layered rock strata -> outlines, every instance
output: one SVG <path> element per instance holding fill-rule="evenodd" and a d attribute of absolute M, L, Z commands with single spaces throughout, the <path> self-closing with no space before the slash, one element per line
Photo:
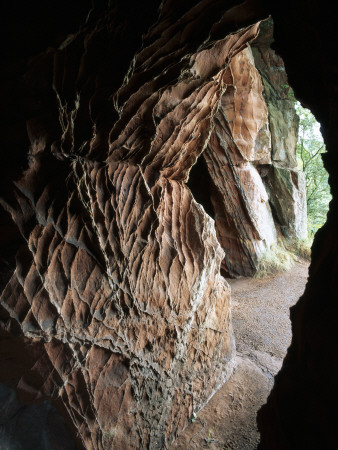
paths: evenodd
<path fill-rule="evenodd" d="M 208 169 L 211 185 L 210 196 L 218 239 L 225 252 L 222 268 L 223 273 L 231 276 L 252 275 L 257 269 L 260 257 L 276 240 L 276 232 L 266 190 L 257 169 L 258 165 L 271 163 L 271 140 L 268 125 L 268 111 L 262 95 L 262 86 L 260 77 L 254 65 L 250 48 L 247 48 L 233 58 L 228 68 L 226 82 L 227 88 L 222 97 L 213 121 L 213 129 L 206 149 L 202 156 Z"/>
<path fill-rule="evenodd" d="M 273 43 L 273 21 L 269 19 L 262 22 L 259 35 L 252 44 L 252 50 L 256 67 L 260 74 L 264 88 L 263 95 L 268 108 L 269 126 L 271 133 L 271 165 L 263 168 L 260 172 L 268 193 L 271 206 L 276 220 L 280 226 L 285 238 L 303 239 L 307 238 L 307 224 L 305 174 L 299 170 L 296 155 L 296 149 L 298 134 L 298 117 L 294 108 L 295 100 L 292 88 L 290 87 L 283 60 L 271 47 Z"/>
<path fill-rule="evenodd" d="M 296 152 L 298 121 L 294 106 L 294 99 L 289 99 L 291 89 L 287 84 L 287 78 L 283 62 L 271 48 L 273 24 L 271 20 L 262 21 L 258 37 L 248 47 L 233 58 L 229 66 L 226 77 L 226 87 L 212 123 L 212 132 L 206 149 L 200 158 L 204 159 L 195 165 L 192 169 L 188 183 L 196 199 L 204 205 L 207 212 L 214 218 L 218 239 L 225 252 L 225 257 L 222 263 L 222 274 L 233 277 L 244 275 L 251 276 L 257 271 L 261 257 L 277 240 L 277 235 L 279 230 L 288 238 L 302 239 L 307 236 L 305 179 L 303 173 L 297 169 Z M 207 180 L 207 189 L 198 181 L 203 177 Z"/>
<path fill-rule="evenodd" d="M 230 290 L 219 269 L 225 255 L 216 237 L 214 222 L 194 199 L 185 182 L 191 169 L 210 139 L 211 125 L 226 87 L 229 63 L 258 33 L 258 23 L 212 41 L 208 36 L 213 23 L 209 21 L 205 30 L 197 39 L 189 23 L 202 21 L 201 6 L 181 13 L 178 22 L 170 20 L 164 4 L 157 23 L 143 38 L 143 48 L 133 56 L 129 70 L 120 82 L 103 51 L 116 58 L 119 53 L 119 31 L 112 21 L 113 12 L 87 21 L 77 33 L 71 35 L 56 48 L 51 48 L 27 60 L 20 84 L 24 97 L 20 99 L 23 115 L 16 118 L 16 129 L 28 129 L 18 148 L 27 155 L 26 164 L 14 174 L 11 160 L 1 201 L 5 229 L 13 229 L 5 254 L 0 305 L 1 335 L 1 383 L 16 389 L 20 401 L 26 404 L 52 400 L 70 427 L 79 447 L 91 449 L 165 447 L 193 415 L 232 373 L 234 349 L 229 306 Z M 225 11 L 222 21 L 232 24 L 232 20 Z"/>
<path fill-rule="evenodd" d="M 233 350 L 228 287 L 219 270 L 234 274 L 252 272 L 262 250 L 275 237 L 253 215 L 257 205 L 251 180 L 257 179 L 261 211 L 271 220 L 268 204 L 258 173 L 269 167 L 267 121 L 272 107 L 264 105 L 261 89 L 247 45 L 257 37 L 259 25 L 253 25 L 270 13 L 257 2 L 177 2 L 169 0 L 159 6 L 157 2 L 82 2 L 73 9 L 68 2 L 35 3 L 10 15 L 8 35 L 14 43 L 3 55 L 7 68 L 2 71 L 3 145 L 4 151 L 1 182 L 1 219 L 0 382 L 16 389 L 20 404 L 42 403 L 51 412 L 49 401 L 62 413 L 79 448 L 164 448 L 225 379 L 231 374 Z M 293 322 L 299 330 L 287 363 L 269 405 L 276 418 L 274 431 L 291 441 L 292 419 L 279 396 L 295 401 L 299 380 L 311 380 L 302 384 L 302 397 L 316 391 L 315 403 L 322 404 L 310 367 L 330 368 L 330 358 L 321 359 L 320 330 L 315 344 L 310 335 L 316 324 L 316 300 L 319 290 L 305 298 Z M 334 270 L 323 272 L 323 266 L 335 260 L 335 223 L 332 211 L 328 228 L 323 231 L 322 253 L 317 249 L 318 265 L 311 268 L 315 288 L 336 278 Z M 196 165 L 208 175 L 205 209 L 215 218 L 216 227 L 186 185 Z M 278 165 L 288 193 L 296 184 L 292 162 L 283 164 L 277 147 L 272 157 L 274 171 Z M 273 448 L 273 442 L 266 417 L 260 421 L 265 448 Z M 334 288 L 330 289 L 323 307 L 333 312 Z M 271 204 L 275 201 L 274 214 L 283 222 L 273 195 L 275 188 L 269 180 Z M 320 117 L 328 123 L 333 110 L 327 115 L 318 97 Z M 291 418 L 284 431 L 279 423 L 280 413 Z M 325 134 L 329 150 L 335 143 L 334 132 Z M 248 101 L 238 111 L 239 91 Z M 308 359 L 302 359 L 303 348 L 310 348 Z M 291 395 L 283 396 L 291 379 Z M 325 342 L 330 342 L 330 328 L 326 328 Z M 229 177 L 223 183 L 219 168 Z M 250 96 L 245 86 L 257 89 Z M 292 212 L 284 220 L 288 228 Z M 260 106 L 250 111 L 249 102 Z M 321 421 L 319 436 L 326 426 Z"/>

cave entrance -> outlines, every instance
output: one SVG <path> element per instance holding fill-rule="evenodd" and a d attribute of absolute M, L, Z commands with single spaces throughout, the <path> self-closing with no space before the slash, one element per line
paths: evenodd
<path fill-rule="evenodd" d="M 232 307 L 232 322 L 235 336 L 237 356 L 237 368 L 228 387 L 224 387 L 233 401 L 231 405 L 231 423 L 240 423 L 235 431 L 230 432 L 226 439 L 236 443 L 237 448 L 250 449 L 256 448 L 260 438 L 256 430 L 256 418 L 258 410 L 264 405 L 274 383 L 274 378 L 281 368 L 283 360 L 291 343 L 292 334 L 289 310 L 303 294 L 307 281 L 310 256 L 310 250 L 315 232 L 325 223 L 331 197 L 328 182 L 328 175 L 324 167 L 321 154 L 326 151 L 319 125 L 310 111 L 302 107 L 299 102 L 295 102 L 295 109 L 299 118 L 298 135 L 296 153 L 298 168 L 303 173 L 307 210 L 307 238 L 295 239 L 281 233 L 278 244 L 264 254 L 254 278 L 227 279 L 231 287 Z M 279 216 L 273 211 L 275 224 Z M 295 97 L 291 90 L 291 98 Z"/>
<path fill-rule="evenodd" d="M 314 235 L 318 229 L 322 227 L 326 221 L 329 205 L 332 198 L 328 181 L 328 174 L 324 166 L 322 156 L 326 153 L 326 149 L 322 135 L 320 131 L 320 125 L 316 120 L 314 116 L 309 109 L 303 108 L 299 102 L 295 102 L 295 107 L 300 120 L 297 147 L 297 156 L 299 169 L 303 171 L 305 175 L 306 187 L 307 211 L 307 215 L 308 235 L 312 242 Z"/>
<path fill-rule="evenodd" d="M 303 293 L 307 280 L 311 245 L 315 232 L 325 223 L 330 197 L 327 173 L 323 165 L 321 154 L 326 150 L 316 121 L 313 115 L 296 101 L 292 89 L 289 85 L 283 61 L 271 48 L 272 22 L 266 20 L 257 39 L 233 64 L 232 73 L 239 76 L 221 98 L 221 107 L 215 117 L 212 131 L 208 145 L 191 170 L 187 184 L 195 199 L 214 220 L 219 243 L 226 253 L 220 271 L 231 287 L 232 307 L 232 320 L 236 343 L 237 363 L 234 375 L 211 400 L 200 414 L 205 427 L 205 434 L 230 448 L 254 449 L 260 440 L 256 426 L 256 413 L 266 401 L 291 341 L 290 307 L 295 304 Z M 248 104 L 237 110 L 239 94 Z M 246 86 L 241 77 L 252 82 Z M 246 94 L 245 89 L 250 89 L 250 95 Z"/>
<path fill-rule="evenodd" d="M 191 170 L 187 184 L 195 198 L 215 221 L 217 237 L 226 254 L 220 270 L 225 277 L 254 276 L 259 270 L 268 272 L 276 268 L 287 269 L 292 263 L 291 253 L 294 247 L 300 253 L 309 253 L 307 221 L 307 202 L 316 216 L 311 222 L 310 235 L 322 224 L 319 219 L 325 217 L 329 193 L 323 198 L 321 186 L 328 186 L 323 166 L 317 170 L 321 162 L 320 154 L 325 148 L 320 142 L 314 118 L 296 102 L 286 74 L 283 60 L 271 49 L 273 24 L 270 19 L 262 23 L 258 38 L 231 60 L 228 73 L 224 75 L 227 80 L 227 87 L 221 97 L 218 110 L 213 118 L 212 129 L 207 146 Z M 307 191 L 318 186 L 318 191 L 307 197 Z M 322 199 L 322 204 L 313 207 L 315 197 Z M 298 127 L 301 133 L 298 140 Z"/>

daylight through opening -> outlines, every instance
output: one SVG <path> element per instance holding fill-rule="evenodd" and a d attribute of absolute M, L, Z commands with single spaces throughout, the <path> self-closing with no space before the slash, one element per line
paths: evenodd
<path fill-rule="evenodd" d="M 307 281 L 312 241 L 315 233 L 325 222 L 331 196 L 328 181 L 328 175 L 323 165 L 322 154 L 326 152 L 319 125 L 314 116 L 297 101 L 288 80 L 283 61 L 271 48 L 273 24 L 271 20 L 262 22 L 259 37 L 231 61 L 227 88 L 221 99 L 219 109 L 215 116 L 208 145 L 191 170 L 187 184 L 195 199 L 214 220 L 218 240 L 225 253 L 220 272 L 231 286 L 232 320 L 236 344 L 236 368 L 231 378 L 200 413 L 198 421 L 194 420 L 188 435 L 196 432 L 202 424 L 205 428 L 200 437 L 216 447 L 221 442 L 231 448 L 254 449 L 260 440 L 256 426 L 256 413 L 265 402 L 291 342 L 291 327 L 289 311 L 303 293 Z"/>

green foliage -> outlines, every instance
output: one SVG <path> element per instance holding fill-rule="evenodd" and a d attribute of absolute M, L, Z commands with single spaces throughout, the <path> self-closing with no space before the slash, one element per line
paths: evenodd
<path fill-rule="evenodd" d="M 310 236 L 313 236 L 316 231 L 325 223 L 329 204 L 331 197 L 328 181 L 328 175 L 324 167 L 321 155 L 326 152 L 325 144 L 319 130 L 319 125 L 310 111 L 303 108 L 298 101 L 295 105 L 297 113 L 300 118 L 299 130 L 297 148 L 297 157 L 299 164 L 299 168 L 304 171 L 306 179 L 307 213 L 308 215 L 308 231 Z"/>
<path fill-rule="evenodd" d="M 292 100 L 294 103 L 296 100 L 294 94 L 294 92 L 292 88 L 287 84 L 283 84 L 279 86 L 284 89 L 288 99 Z"/>
<path fill-rule="evenodd" d="M 294 263 L 300 257 L 310 261 L 311 255 L 311 251 L 312 239 L 301 240 L 291 239 L 278 239 L 277 243 L 272 245 L 269 249 L 266 250 L 260 261 L 258 270 L 254 276 L 254 278 L 264 278 L 275 274 L 282 271 L 289 271 L 292 267 Z"/>
<path fill-rule="evenodd" d="M 212 437 L 213 433 L 213 430 L 211 429 L 209 429 L 207 438 L 205 438 L 205 441 L 207 445 L 208 448 L 212 442 L 215 441 Z"/>
<path fill-rule="evenodd" d="M 264 278 L 272 275 L 278 272 L 283 271 L 288 271 L 292 268 L 295 258 L 294 254 L 285 248 L 283 242 L 279 239 L 278 243 L 274 244 L 268 249 L 265 252 L 260 261 L 258 270 L 254 276 L 254 278 Z"/>
<path fill-rule="evenodd" d="M 297 257 L 297 256 L 305 259 L 309 261 L 310 261 L 311 257 L 311 248 L 313 240 L 312 238 L 307 238 L 309 239 L 293 239 L 285 240 L 284 243 L 285 249 L 289 251 L 292 254 Z"/>

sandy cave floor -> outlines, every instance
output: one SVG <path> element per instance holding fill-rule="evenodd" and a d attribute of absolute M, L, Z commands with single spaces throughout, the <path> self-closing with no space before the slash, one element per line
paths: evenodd
<path fill-rule="evenodd" d="M 308 262 L 300 261 L 295 264 L 290 272 L 285 272 L 263 279 L 255 279 L 243 278 L 235 280 L 228 280 L 232 289 L 232 315 L 237 351 L 235 372 L 230 379 L 213 397 L 209 402 L 198 414 L 198 418 L 186 428 L 169 449 L 191 450 L 204 448 L 234 450 L 232 449 L 249 450 L 256 449 L 259 441 L 259 435 L 256 425 L 256 415 L 258 410 L 265 402 L 274 382 L 274 376 L 279 370 L 282 364 L 282 360 L 291 341 L 291 324 L 289 318 L 289 307 L 295 304 L 304 291 L 308 275 Z"/>

